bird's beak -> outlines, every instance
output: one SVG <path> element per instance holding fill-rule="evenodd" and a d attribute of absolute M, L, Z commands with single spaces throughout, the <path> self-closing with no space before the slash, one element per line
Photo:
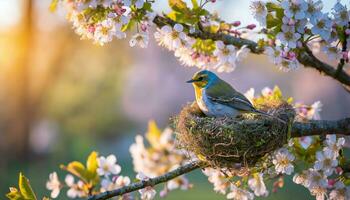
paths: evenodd
<path fill-rule="evenodd" d="M 192 79 L 185 82 L 188 83 L 192 83 L 197 81 L 193 79 Z"/>

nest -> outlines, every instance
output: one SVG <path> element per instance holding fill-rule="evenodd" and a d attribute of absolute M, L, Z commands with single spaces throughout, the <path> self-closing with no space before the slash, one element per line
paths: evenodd
<path fill-rule="evenodd" d="M 178 116 L 175 118 L 174 123 L 177 141 L 179 147 L 195 154 L 201 159 L 205 159 L 211 167 L 218 168 L 236 169 L 242 167 L 250 167 L 256 165 L 257 162 L 267 154 L 281 147 L 287 143 L 288 135 L 290 130 L 290 126 L 295 116 L 295 112 L 291 105 L 283 101 L 277 102 L 269 102 L 262 105 L 255 105 L 261 110 L 270 114 L 275 117 L 268 117 L 256 114 L 244 114 L 235 118 L 221 117 L 223 118 L 206 117 L 200 110 L 198 106 L 195 102 L 184 107 Z M 286 124 L 276 119 L 276 118 L 282 119 Z"/>

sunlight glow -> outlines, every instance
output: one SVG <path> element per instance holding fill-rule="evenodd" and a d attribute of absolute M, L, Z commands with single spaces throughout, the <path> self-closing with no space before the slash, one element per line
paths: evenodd
<path fill-rule="evenodd" d="M 20 11 L 21 2 L 18 0 L 1 0 L 0 3 L 0 30 L 3 29 L 13 26 L 20 21 L 21 14 Z"/>

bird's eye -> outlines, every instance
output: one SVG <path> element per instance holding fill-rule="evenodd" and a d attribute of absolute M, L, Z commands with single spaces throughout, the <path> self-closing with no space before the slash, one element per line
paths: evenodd
<path fill-rule="evenodd" d="M 202 81 L 203 79 L 203 77 L 199 77 L 198 80 L 198 81 Z"/>

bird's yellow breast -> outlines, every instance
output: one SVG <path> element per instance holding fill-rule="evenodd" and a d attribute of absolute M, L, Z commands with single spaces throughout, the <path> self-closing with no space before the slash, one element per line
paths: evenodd
<path fill-rule="evenodd" d="M 194 85 L 195 92 L 195 96 L 197 101 L 202 99 L 202 88 L 198 87 L 199 86 Z"/>

